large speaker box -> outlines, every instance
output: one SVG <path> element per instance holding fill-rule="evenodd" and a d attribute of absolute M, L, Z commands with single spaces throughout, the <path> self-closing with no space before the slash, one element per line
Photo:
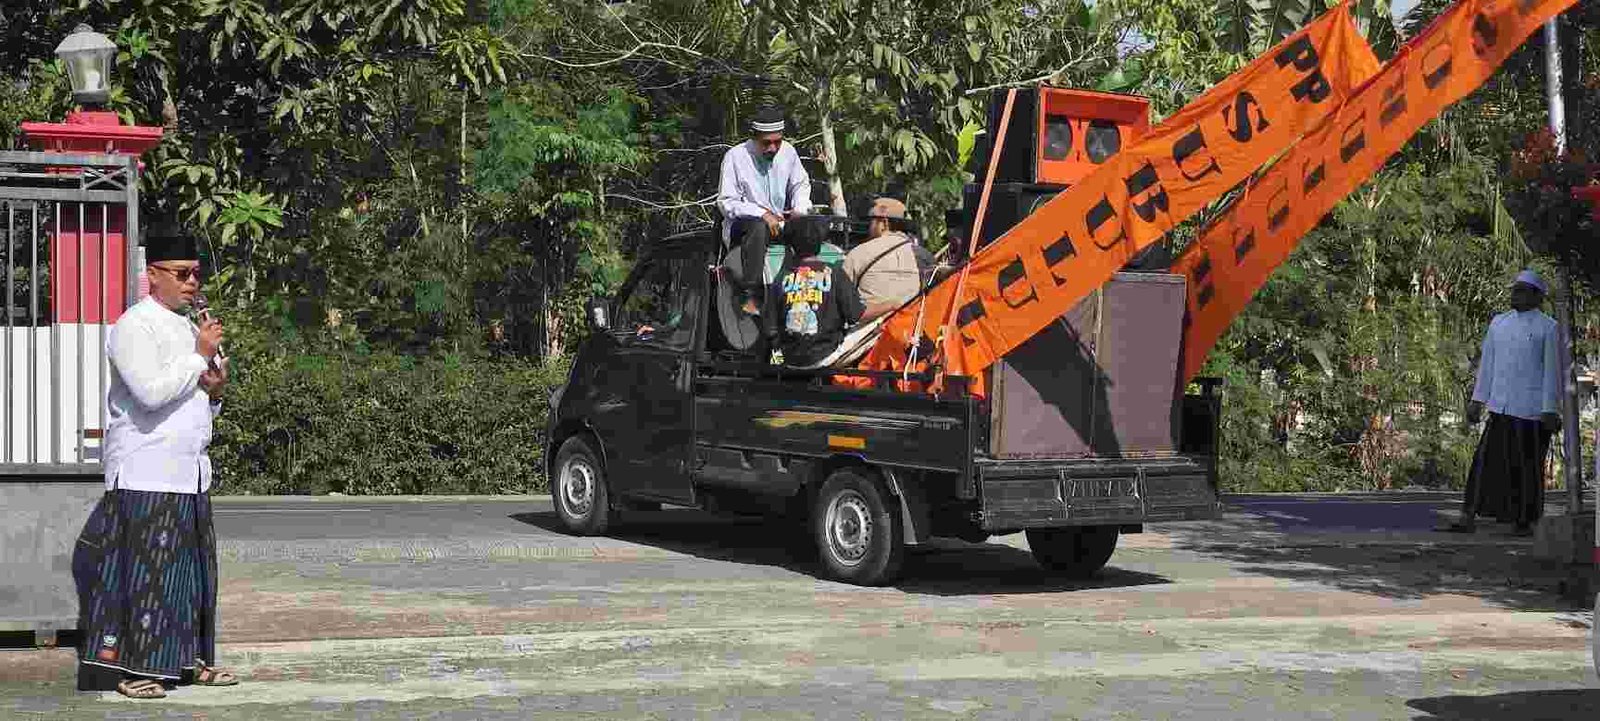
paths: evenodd
<path fill-rule="evenodd" d="M 1027 183 L 997 183 L 991 190 L 987 213 L 981 233 L 980 247 L 988 244 L 1010 229 L 1040 206 L 1063 190 L 1064 186 Z M 970 185 L 964 189 L 963 206 L 975 216 L 981 196 L 982 186 Z"/>
<path fill-rule="evenodd" d="M 1137 96 L 1062 88 L 1031 88 L 1019 90 L 995 174 L 995 183 L 1051 184 L 1068 185 L 1076 183 L 1112 156 L 1149 132 L 1149 100 Z M 1004 111 L 1006 91 L 995 91 L 989 106 L 988 130 L 973 157 L 973 171 L 980 184 L 987 169 L 991 144 L 996 137 Z"/>
<path fill-rule="evenodd" d="M 1046 329 L 1006 355 L 991 369 L 991 452 L 995 458 L 1168 457 L 1178 451 L 1182 396 L 1178 391 L 1179 354 L 1186 301 L 1185 277 L 1177 274 L 1123 272 Z"/>

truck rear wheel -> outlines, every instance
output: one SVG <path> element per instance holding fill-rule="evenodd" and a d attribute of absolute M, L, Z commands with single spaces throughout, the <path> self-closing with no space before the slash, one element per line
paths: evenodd
<path fill-rule="evenodd" d="M 813 533 L 826 575 L 837 580 L 859 585 L 883 585 L 897 578 L 904 556 L 899 516 L 893 510 L 887 490 L 875 479 L 857 469 L 845 468 L 831 474 L 818 494 L 811 520 Z"/>
<path fill-rule="evenodd" d="M 556 512 L 561 522 L 570 532 L 580 535 L 600 535 L 607 531 L 614 517 L 609 505 L 609 491 L 602 466 L 597 455 L 583 438 L 575 436 L 565 441 L 560 447 L 555 466 L 556 470 L 551 489 Z"/>
<path fill-rule="evenodd" d="M 1100 570 L 1109 560 L 1115 549 L 1118 537 L 1118 526 L 1084 526 L 1080 527 L 1028 529 L 1026 533 L 1031 553 L 1041 566 L 1071 578 L 1088 578 Z"/>

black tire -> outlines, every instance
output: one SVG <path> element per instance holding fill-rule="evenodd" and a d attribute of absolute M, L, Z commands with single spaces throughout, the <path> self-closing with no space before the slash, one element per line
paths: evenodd
<path fill-rule="evenodd" d="M 555 474 L 551 482 L 552 500 L 558 517 L 569 532 L 579 535 L 601 535 L 607 531 L 615 519 L 615 514 L 610 507 L 609 489 L 599 457 L 584 438 L 576 436 L 566 440 L 561 446 L 556 459 Z"/>
<path fill-rule="evenodd" d="M 811 516 L 812 535 L 826 576 L 839 581 L 866 586 L 882 585 L 892 582 L 899 574 L 904 558 L 900 517 L 890 495 L 881 483 L 861 470 L 846 468 L 832 472 L 818 494 Z"/>
<path fill-rule="evenodd" d="M 1114 552 L 1119 534 L 1117 526 L 1085 526 L 1079 527 L 1028 529 L 1026 533 L 1031 553 L 1039 564 L 1045 568 L 1071 578 L 1090 578 L 1104 567 Z"/>

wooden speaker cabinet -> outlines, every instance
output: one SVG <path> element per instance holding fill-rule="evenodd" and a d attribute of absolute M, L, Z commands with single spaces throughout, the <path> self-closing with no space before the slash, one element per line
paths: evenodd
<path fill-rule="evenodd" d="M 1042 87 L 1019 90 L 996 173 L 995 183 L 1045 184 L 1069 186 L 1079 181 L 1116 153 L 1146 135 L 1150 128 L 1148 99 L 1137 96 L 1076 89 Z M 1004 110 L 1005 91 L 997 91 L 991 99 L 985 146 L 994 141 Z M 987 146 L 973 156 L 980 185 L 988 163 L 988 151 Z"/>

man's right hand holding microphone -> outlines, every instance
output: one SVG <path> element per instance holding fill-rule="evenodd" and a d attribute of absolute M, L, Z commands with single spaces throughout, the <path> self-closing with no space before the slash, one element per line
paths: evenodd
<path fill-rule="evenodd" d="M 195 352 L 207 360 L 209 368 L 201 374 L 200 384 L 213 402 L 219 401 L 228 378 L 227 367 L 227 359 L 216 360 L 223 337 L 221 321 L 208 317 L 201 320 L 195 343 Z"/>

